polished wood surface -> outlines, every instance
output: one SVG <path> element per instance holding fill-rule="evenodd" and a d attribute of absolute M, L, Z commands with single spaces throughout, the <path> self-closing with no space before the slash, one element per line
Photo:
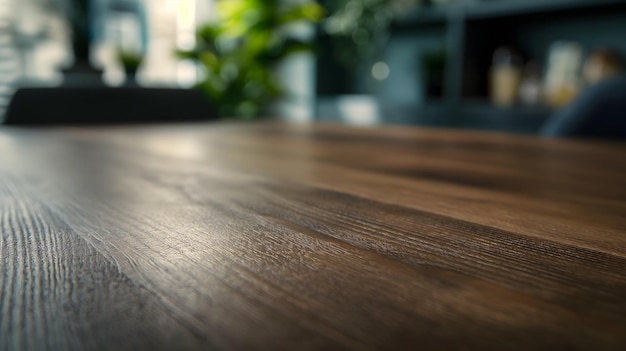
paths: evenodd
<path fill-rule="evenodd" d="M 354 349 L 441 350 L 626 350 L 626 147 L 624 143 L 553 141 L 505 135 L 404 128 L 353 129 L 328 125 L 238 124 L 203 124 L 178 126 L 41 129 L 0 129 L 0 318 L 0 350 L 259 350 Z"/>

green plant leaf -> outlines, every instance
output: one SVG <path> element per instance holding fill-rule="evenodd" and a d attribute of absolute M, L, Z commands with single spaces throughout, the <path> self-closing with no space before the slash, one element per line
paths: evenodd
<path fill-rule="evenodd" d="M 257 116 L 276 98 L 283 94 L 283 90 L 275 75 L 274 67 L 285 58 L 297 52 L 309 51 L 313 48 L 310 42 L 289 37 L 286 26 L 295 22 L 314 23 L 320 20 L 323 15 L 323 9 L 315 1 L 299 4 L 289 4 L 279 0 L 218 0 L 218 20 L 200 27 L 197 32 L 197 46 L 192 50 L 177 52 L 177 57 L 196 60 L 205 70 L 205 79 L 196 86 L 215 102 L 222 115 L 249 118 Z"/>
<path fill-rule="evenodd" d="M 296 6 L 292 6 L 287 9 L 283 14 L 281 14 L 279 23 L 284 25 L 284 24 L 301 21 L 316 22 L 320 21 L 324 15 L 324 10 L 319 4 L 315 2 L 311 2 Z"/>

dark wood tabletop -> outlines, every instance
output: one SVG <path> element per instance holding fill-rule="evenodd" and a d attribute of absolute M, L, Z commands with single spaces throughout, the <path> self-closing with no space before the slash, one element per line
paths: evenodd
<path fill-rule="evenodd" d="M 271 124 L 207 124 L 140 127 L 33 129 L 4 128 L 0 130 L 0 350 L 290 350 L 345 349 L 442 350 L 626 350 L 626 144 L 588 141 L 559 141 L 509 135 L 406 128 L 354 129 L 329 125 Z"/>

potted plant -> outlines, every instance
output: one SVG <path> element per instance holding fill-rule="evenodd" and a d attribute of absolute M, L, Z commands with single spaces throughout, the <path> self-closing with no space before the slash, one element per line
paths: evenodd
<path fill-rule="evenodd" d="M 196 61 L 203 68 L 205 77 L 197 86 L 215 103 L 223 117 L 252 118 L 259 116 L 277 98 L 284 92 L 275 72 L 275 67 L 287 57 L 298 52 L 311 50 L 313 44 L 292 34 L 288 28 L 295 23 L 315 23 L 322 19 L 323 13 L 321 6 L 314 1 L 290 3 L 280 0 L 217 0 L 218 19 L 201 27 L 197 33 L 197 46 L 192 50 L 178 52 L 179 57 Z"/>
<path fill-rule="evenodd" d="M 126 76 L 126 84 L 132 86 L 137 84 L 136 80 L 136 76 L 139 69 L 143 61 L 143 55 L 123 50 L 119 50 L 117 56 L 119 61 L 122 65 Z"/>
<path fill-rule="evenodd" d="M 423 53 L 420 58 L 421 70 L 424 76 L 426 98 L 439 98 L 443 97 L 446 61 L 447 57 L 445 49 L 442 48 L 437 50 L 429 51 Z"/>

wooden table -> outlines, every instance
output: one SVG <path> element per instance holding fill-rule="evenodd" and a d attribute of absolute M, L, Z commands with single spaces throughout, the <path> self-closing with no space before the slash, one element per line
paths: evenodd
<path fill-rule="evenodd" d="M 402 128 L 354 129 L 332 126 L 207 124 L 203 125 L 85 129 L 0 129 L 0 259 L 0 350 L 198 350 L 202 349 L 237 350 L 376 349 L 423 350 L 626 350 L 626 144 L 539 140 L 531 137 Z"/>

